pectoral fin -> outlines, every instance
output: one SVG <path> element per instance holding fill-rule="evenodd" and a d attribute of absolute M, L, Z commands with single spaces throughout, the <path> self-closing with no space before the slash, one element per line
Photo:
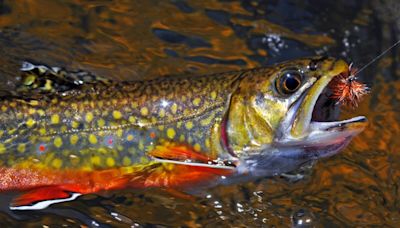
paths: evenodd
<path fill-rule="evenodd" d="M 227 176 L 233 174 L 236 169 L 234 162 L 225 161 L 221 161 L 196 151 L 189 146 L 171 143 L 158 146 L 148 154 L 153 157 L 154 163 L 148 166 L 140 172 L 144 179 L 130 182 L 148 187 L 167 187 L 171 188 L 176 187 L 183 187 L 192 186 L 197 184 L 211 181 L 222 176 Z"/>
<path fill-rule="evenodd" d="M 170 143 L 166 144 L 157 146 L 154 150 L 149 153 L 149 155 L 159 159 L 161 159 L 179 161 L 186 161 L 197 162 L 206 163 L 214 159 L 205 155 L 194 150 L 188 146 L 184 145 L 181 145 Z"/>
<path fill-rule="evenodd" d="M 156 161 L 142 168 L 141 170 L 134 173 L 130 176 L 129 186 L 134 188 L 160 187 L 178 189 L 186 189 L 209 183 L 214 183 L 216 179 L 220 179 L 223 176 L 228 176 L 234 173 L 234 169 L 230 168 L 225 168 L 209 165 L 207 167 L 200 163 L 187 165 L 188 164 L 179 164 L 171 162 L 167 160 L 159 160 L 161 161 Z"/>

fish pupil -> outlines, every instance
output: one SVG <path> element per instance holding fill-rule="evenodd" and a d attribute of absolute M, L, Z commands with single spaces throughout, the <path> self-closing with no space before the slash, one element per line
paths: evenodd
<path fill-rule="evenodd" d="M 283 88 L 285 93 L 287 94 L 295 92 L 299 87 L 301 83 L 301 76 L 299 73 L 295 72 L 289 72 L 291 73 L 286 73 L 283 78 Z"/>
<path fill-rule="evenodd" d="M 292 77 L 288 77 L 286 81 L 285 80 L 285 84 L 286 88 L 287 88 L 291 91 L 295 90 L 299 85 L 299 81 Z"/>

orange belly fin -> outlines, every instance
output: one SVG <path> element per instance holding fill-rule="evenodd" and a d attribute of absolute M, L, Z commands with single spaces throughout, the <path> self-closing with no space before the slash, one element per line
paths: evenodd
<path fill-rule="evenodd" d="M 46 186 L 42 187 L 28 191 L 19 196 L 12 201 L 10 207 L 11 210 L 38 210 L 43 209 L 47 207 L 52 204 L 64 202 L 71 201 L 75 199 L 82 194 L 77 192 L 72 192 L 62 187 L 56 186 Z"/>
<path fill-rule="evenodd" d="M 155 163 L 140 172 L 142 177 L 140 181 L 130 181 L 134 185 L 138 184 L 147 187 L 162 187 L 173 188 L 186 187 L 208 182 L 211 182 L 216 179 L 233 174 L 235 171 L 234 163 L 230 163 L 232 166 L 224 164 L 226 163 L 219 161 L 214 158 L 195 150 L 190 146 L 172 143 L 167 143 L 156 147 L 153 151 L 149 152 L 149 155 L 153 157 Z M 153 167 L 150 170 L 149 167 Z"/>

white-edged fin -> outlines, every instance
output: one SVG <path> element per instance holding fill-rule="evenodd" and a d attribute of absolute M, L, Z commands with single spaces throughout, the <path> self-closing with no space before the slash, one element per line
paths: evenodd
<path fill-rule="evenodd" d="M 53 204 L 65 202 L 72 201 L 82 195 L 79 193 L 72 193 L 70 197 L 61 199 L 56 199 L 46 200 L 35 203 L 31 205 L 14 206 L 10 206 L 9 209 L 12 210 L 40 210 L 44 209 Z"/>
<path fill-rule="evenodd" d="M 154 161 L 165 163 L 169 163 L 183 165 L 201 167 L 212 168 L 217 169 L 221 169 L 232 170 L 236 169 L 236 167 L 224 165 L 214 164 L 208 164 L 192 162 L 188 162 L 171 160 L 165 159 L 153 158 Z"/>

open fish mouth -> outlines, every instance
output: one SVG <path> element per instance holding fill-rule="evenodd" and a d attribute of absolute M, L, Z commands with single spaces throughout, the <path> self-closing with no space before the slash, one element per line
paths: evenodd
<path fill-rule="evenodd" d="M 359 116 L 344 120 L 339 120 L 340 106 L 335 99 L 332 99 L 332 92 L 328 85 L 335 77 L 348 72 L 348 64 L 341 60 L 337 60 L 333 65 L 330 71 L 326 74 L 318 78 L 314 83 L 300 98 L 289 110 L 287 116 L 280 127 L 281 133 L 280 138 L 277 139 L 277 143 L 285 147 L 300 146 L 312 149 L 317 150 L 322 154 L 331 150 L 333 151 L 325 154 L 331 154 L 341 149 L 349 143 L 352 138 L 363 130 L 367 124 L 367 118 L 363 116 Z"/>

